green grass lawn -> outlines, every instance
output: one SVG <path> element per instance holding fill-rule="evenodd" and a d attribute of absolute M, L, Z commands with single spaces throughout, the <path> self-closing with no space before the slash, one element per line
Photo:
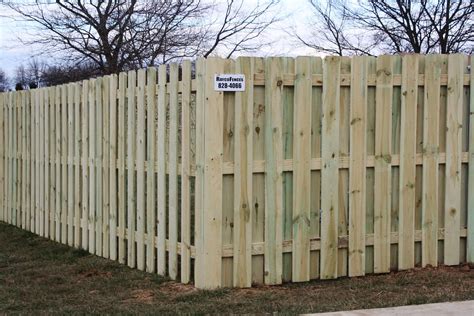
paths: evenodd
<path fill-rule="evenodd" d="M 45 239 L 0 222 L 0 313 L 93 313 L 97 314 L 110 313 L 132 314 L 155 313 L 173 314 L 178 313 L 289 313 L 318 312 L 381 307 L 474 299 L 474 270 L 466 266 L 461 267 L 415 270 L 383 275 L 373 275 L 360 278 L 345 278 L 329 281 L 315 281 L 299 284 L 288 284 L 280 286 L 260 286 L 250 289 L 223 289 L 212 291 L 201 291 L 188 286 L 169 281 L 161 277 L 131 269 L 117 263 Z"/>

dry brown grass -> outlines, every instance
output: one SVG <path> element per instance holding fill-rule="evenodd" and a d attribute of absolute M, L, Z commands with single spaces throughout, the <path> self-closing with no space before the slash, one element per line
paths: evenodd
<path fill-rule="evenodd" d="M 214 291 L 197 290 L 191 286 L 171 282 L 158 276 L 130 269 L 117 263 L 90 255 L 83 251 L 72 249 L 4 224 L 0 224 L 0 313 L 60 313 L 101 314 L 105 313 L 138 314 L 158 313 L 163 314 L 190 313 L 268 313 L 279 312 L 288 314 L 370 308 L 474 299 L 474 270 L 467 266 L 420 269 L 404 272 L 328 281 L 316 281 L 299 284 L 288 284 L 280 286 L 258 286 L 251 289 L 222 289 Z"/>

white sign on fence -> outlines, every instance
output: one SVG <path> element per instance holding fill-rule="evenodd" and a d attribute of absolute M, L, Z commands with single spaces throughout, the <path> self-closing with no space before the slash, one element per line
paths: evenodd
<path fill-rule="evenodd" d="M 214 87 L 215 91 L 245 91 L 245 75 L 241 74 L 216 74 L 215 77 L 214 83 Z"/>

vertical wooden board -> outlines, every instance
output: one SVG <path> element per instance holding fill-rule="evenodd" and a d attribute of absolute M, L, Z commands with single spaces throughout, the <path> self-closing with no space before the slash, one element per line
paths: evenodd
<path fill-rule="evenodd" d="M 311 132 L 311 158 L 321 158 L 321 135 L 322 113 L 322 86 L 313 86 L 312 89 Z M 311 239 L 320 237 L 320 215 L 321 203 L 321 170 L 316 170 L 311 172 L 311 191 L 310 195 L 311 199 L 310 235 Z M 320 250 L 313 250 L 310 255 L 310 278 L 315 279 L 319 277 Z M 312 72 L 314 74 L 322 75 L 323 71 L 321 58 L 317 58 L 313 60 L 312 67 L 313 67 Z"/>
<path fill-rule="evenodd" d="M 44 223 L 44 211 L 42 207 L 42 203 L 44 196 L 44 188 L 43 184 L 44 178 L 44 171 L 43 167 L 44 159 L 42 158 L 44 147 L 42 141 L 44 137 L 41 132 L 43 126 L 42 121 L 43 116 L 42 111 L 43 101 L 43 90 L 38 88 L 36 98 L 36 122 L 35 127 L 36 131 L 36 175 L 35 179 L 36 197 L 35 206 L 37 214 L 36 229 L 36 233 L 41 236 L 43 235 Z M 10 144 L 12 155 L 13 153 L 14 131 L 13 129 L 11 140 L 11 146 Z M 13 201 L 10 202 L 12 209 L 13 207 Z M 13 191 L 11 195 L 11 199 L 13 196 Z M 13 171 L 13 163 L 11 167 Z M 11 180 L 13 180 L 13 176 L 12 174 Z M 13 125 L 10 126 L 13 128 Z"/>
<path fill-rule="evenodd" d="M 5 222 L 5 206 L 4 201 L 5 173 L 5 169 L 4 165 L 5 161 L 5 143 L 4 139 L 5 133 L 5 118 L 4 114 L 5 104 L 5 99 L 6 93 L 0 93 L 0 220 Z"/>
<path fill-rule="evenodd" d="M 338 57 L 325 57 L 323 65 L 323 109 L 322 132 L 322 161 L 321 182 L 322 184 L 321 193 L 321 279 L 337 278 L 338 254 L 338 198 L 337 194 L 338 190 L 338 182 L 339 178 L 338 174 L 339 146 L 339 103 L 340 69 L 341 59 Z"/>
<path fill-rule="evenodd" d="M 197 273 L 201 274 L 196 283 L 197 288 L 215 288 L 221 286 L 222 262 L 222 194 L 223 130 L 223 124 L 224 120 L 223 113 L 223 92 L 214 91 L 213 81 L 215 75 L 223 72 L 224 68 L 224 60 L 217 58 L 208 58 L 205 62 L 205 77 L 204 90 L 205 99 L 204 106 L 204 112 L 205 122 L 203 129 L 205 141 L 204 152 L 202 159 L 204 163 L 202 209 L 198 221 L 199 231 L 197 247 L 199 246 L 197 261 Z M 212 266 L 214 269 L 206 269 L 207 266 Z"/>
<path fill-rule="evenodd" d="M 372 85 L 368 87 L 367 102 L 367 122 L 366 126 L 367 140 L 367 156 L 375 156 L 375 119 L 376 105 L 376 87 Z M 374 173 L 375 171 L 373 167 L 369 167 L 366 171 L 366 229 L 365 233 L 372 235 L 374 234 L 374 185 L 375 177 Z M 366 274 L 374 272 L 374 249 L 373 245 L 367 245 L 365 248 L 365 270 Z M 376 77 L 376 57 L 368 57 L 368 77 Z"/>
<path fill-rule="evenodd" d="M 12 143 L 11 147 L 12 151 L 12 179 L 11 177 L 12 193 L 11 197 L 12 201 L 12 224 L 18 227 L 20 226 L 18 219 L 18 213 L 19 215 L 17 200 L 17 196 L 18 192 L 17 188 L 18 172 L 17 174 L 18 162 L 17 148 L 18 142 L 18 128 L 17 113 L 20 93 L 13 93 L 12 114 Z M 40 227 L 40 232 L 41 236 L 44 236 L 44 221 Z M 44 105 L 43 94 L 41 95 L 40 106 L 43 107 Z M 42 212 L 40 215 L 42 214 L 44 219 L 44 210 L 41 208 Z M 40 128 L 44 125 L 40 122 Z M 44 140 L 40 138 L 40 143 Z M 41 206 L 41 200 L 40 202 L 40 208 Z"/>
<path fill-rule="evenodd" d="M 61 87 L 57 85 L 55 95 L 55 160 L 55 225 L 55 239 L 57 242 L 61 242 L 62 227 L 61 222 L 61 155 L 61 103 L 62 97 L 61 95 L 63 91 Z M 31 179 L 31 187 L 33 188 L 33 179 Z M 34 167 L 32 162 L 30 166 L 32 170 Z M 33 189 L 31 196 L 31 200 L 33 201 Z M 34 141 L 32 136 L 31 140 L 32 144 Z M 32 114 L 33 117 L 33 111 Z"/>
<path fill-rule="evenodd" d="M 367 136 L 366 132 L 367 116 L 367 76 L 368 66 L 366 57 L 353 57 L 351 69 L 351 99 L 350 122 L 350 159 L 349 202 L 349 276 L 360 276 L 365 274 L 365 224 L 366 216 L 365 212 L 366 204 L 366 156 Z"/>
<path fill-rule="evenodd" d="M 95 223 L 96 239 L 95 254 L 99 256 L 103 256 L 103 216 L 104 212 L 103 205 L 103 147 L 103 141 L 102 137 L 103 133 L 103 100 L 105 77 L 96 79 L 95 102 L 95 116 L 94 120 L 95 128 L 95 154 L 94 158 L 95 172 L 95 184 L 96 188 L 95 197 Z"/>
<path fill-rule="evenodd" d="M 245 75 L 246 80 L 246 87 L 245 91 L 236 93 L 235 102 L 235 126 L 234 161 L 235 169 L 234 180 L 234 234 L 233 238 L 234 246 L 233 277 L 233 285 L 237 287 L 250 287 L 252 282 L 252 223 L 253 210 L 252 199 L 253 189 L 252 190 L 253 147 L 252 139 L 253 129 L 254 80 L 253 79 L 255 63 L 254 58 L 249 58 L 239 57 L 236 63 L 236 72 Z"/>
<path fill-rule="evenodd" d="M 178 270 L 177 251 L 178 227 L 178 179 L 177 175 L 178 161 L 178 70 L 178 64 L 172 63 L 170 67 L 169 98 L 170 102 L 169 105 L 170 109 L 169 120 L 169 147 L 168 151 L 169 155 L 169 162 L 168 160 L 169 169 L 169 248 L 168 265 L 169 275 L 172 280 L 176 279 Z"/>
<path fill-rule="evenodd" d="M 26 147 L 27 149 L 26 140 L 26 100 L 28 96 L 28 92 L 26 91 L 22 93 L 21 108 L 20 107 L 21 122 L 21 166 L 22 164 L 21 173 L 21 226 L 23 230 L 27 228 L 26 222 L 27 210 L 26 196 L 27 186 L 26 177 L 27 179 L 26 156 Z M 1 106 L 1 99 L 0 101 L 0 108 Z M 0 173 L 0 179 L 2 176 Z M 1 211 L 1 205 L 0 207 L 0 213 Z"/>
<path fill-rule="evenodd" d="M 73 237 L 74 239 L 74 191 L 73 184 L 74 168 L 73 164 L 74 144 L 73 126 L 74 118 L 74 84 L 68 84 L 67 89 L 68 98 L 67 105 L 67 157 L 66 161 L 67 165 L 67 225 L 68 229 L 67 240 L 69 247 L 74 245 Z"/>
<path fill-rule="evenodd" d="M 19 150 L 19 160 L 20 164 L 19 177 L 20 184 L 18 185 L 20 194 L 18 195 L 19 207 L 21 214 L 21 228 L 24 229 L 26 228 L 26 209 L 24 201 L 25 201 L 25 180 L 26 176 L 25 171 L 25 143 L 26 139 L 25 128 L 25 107 L 27 92 L 23 92 L 21 96 L 21 100 L 20 107 L 18 111 L 19 115 L 18 120 L 20 125 L 19 144 L 18 146 Z M 48 224 L 49 227 L 49 221 Z"/>
<path fill-rule="evenodd" d="M 222 245 L 232 247 L 233 243 L 234 225 L 233 226 L 234 212 L 233 206 L 234 200 L 234 175 L 230 174 L 223 175 L 223 181 L 222 194 L 224 198 L 222 200 Z M 234 162 L 235 134 L 235 93 L 224 93 L 223 116 L 223 163 L 229 163 Z M 233 285 L 233 257 L 224 257 L 222 260 L 222 281 L 221 285 L 224 287 L 229 287 Z M 232 60 L 225 60 L 223 69 L 224 73 L 235 73 L 235 62 Z"/>
<path fill-rule="evenodd" d="M 5 160 L 5 143 L 4 139 L 5 133 L 5 121 L 4 123 L 5 118 L 4 114 L 5 102 L 5 97 L 6 93 L 0 93 L 0 220 L 5 222 L 5 206 L 4 202 L 5 172 L 4 164 Z"/>
<path fill-rule="evenodd" d="M 282 199 L 283 195 L 282 174 L 282 162 L 283 158 L 282 137 L 282 99 L 283 87 L 282 66 L 283 58 L 269 58 L 266 60 L 265 81 L 265 141 L 265 226 L 265 284 L 280 284 L 282 281 L 282 243 L 283 239 L 282 232 Z"/>
<path fill-rule="evenodd" d="M 81 243 L 82 249 L 86 250 L 89 248 L 89 244 L 88 240 L 89 234 L 88 228 L 89 224 L 89 195 L 88 197 L 89 189 L 89 118 L 89 111 L 90 107 L 89 102 L 89 89 L 90 83 L 86 80 L 82 82 L 81 116 L 81 159 L 82 175 L 81 173 L 82 180 L 81 193 L 82 229 L 82 234 Z"/>
<path fill-rule="evenodd" d="M 416 164 L 415 187 L 415 220 L 414 225 L 415 231 L 421 231 L 422 229 L 423 183 L 423 166 Z M 416 154 L 419 155 L 423 154 L 423 143 L 424 121 L 424 85 L 418 84 L 417 101 L 417 112 L 416 116 L 417 120 L 416 125 Z M 422 262 L 422 246 L 420 241 L 415 241 L 415 266 L 421 266 Z M 421 76 L 425 74 L 425 56 L 420 54 L 419 61 L 419 75 Z"/>
<path fill-rule="evenodd" d="M 157 157 L 158 163 L 157 188 L 157 223 L 158 221 L 157 234 L 158 238 L 157 243 L 157 273 L 161 275 L 166 275 L 166 249 L 165 245 L 166 233 L 166 157 L 166 90 L 167 72 L 166 65 L 160 65 L 159 70 L 159 90 L 157 111 L 158 111 Z"/>
<path fill-rule="evenodd" d="M 439 141 L 439 153 L 446 153 L 447 108 L 448 106 L 447 102 L 448 88 L 446 84 L 440 87 L 440 98 Z M 444 229 L 445 225 L 445 192 L 446 164 L 440 164 L 439 167 L 438 206 L 438 229 Z M 438 264 L 444 264 L 444 239 L 440 240 L 438 235 Z M 442 59 L 441 70 L 442 75 L 448 76 L 448 55 L 443 55 L 439 57 Z"/>
<path fill-rule="evenodd" d="M 415 175 L 416 171 L 415 167 L 416 141 L 416 128 L 418 73 L 418 55 L 407 55 L 403 57 L 402 80 L 401 116 L 400 157 L 400 163 L 399 224 L 399 242 L 398 246 L 399 266 L 399 270 L 409 269 L 414 267 L 414 242 L 415 199 Z"/>
<path fill-rule="evenodd" d="M 74 83 L 74 119 L 73 124 L 74 144 L 73 157 L 72 162 L 74 170 L 73 180 L 74 192 L 74 211 L 73 209 L 74 217 L 74 247 L 79 248 L 81 245 L 81 212 L 80 179 L 80 157 L 81 135 L 80 127 L 81 119 L 80 112 L 81 102 L 81 98 L 82 86 L 78 83 Z"/>
<path fill-rule="evenodd" d="M 146 230 L 147 234 L 146 247 L 146 272 L 155 272 L 155 245 L 156 227 L 155 204 L 155 199 L 156 195 L 155 190 L 155 178 L 156 144 L 155 129 L 156 123 L 155 119 L 156 97 L 156 68 L 151 67 L 147 69 L 146 105 L 146 118 L 147 122 L 146 133 L 146 161 L 147 166 L 146 183 Z"/>
<path fill-rule="evenodd" d="M 125 179 L 126 169 L 126 135 L 125 131 L 126 123 L 126 107 L 127 83 L 128 82 L 127 73 L 123 72 L 119 74 L 118 108 L 118 121 L 117 125 L 118 133 L 118 205 L 118 262 L 124 264 L 126 261 L 126 245 L 125 236 L 127 220 L 126 217 L 126 183 Z"/>
<path fill-rule="evenodd" d="M 145 156 L 146 152 L 145 143 L 145 95 L 146 73 L 145 69 L 141 69 L 137 71 L 138 78 L 137 93 L 136 145 L 136 160 L 137 178 L 136 182 L 137 188 L 136 207 L 137 213 L 136 217 L 137 233 L 137 268 L 141 270 L 145 270 L 145 191 Z"/>
<path fill-rule="evenodd" d="M 102 170 L 101 174 L 102 178 L 102 234 L 102 256 L 109 259 L 110 251 L 110 193 L 109 189 L 110 159 L 109 155 L 110 153 L 110 137 L 109 135 L 111 122 L 110 121 L 109 112 L 111 107 L 110 98 L 110 75 L 103 78 L 102 90 L 103 88 L 102 101 L 102 123 L 101 127 L 102 133 Z"/>
<path fill-rule="evenodd" d="M 292 280 L 296 282 L 309 281 L 310 277 L 310 234 L 311 180 L 311 139 L 312 69 L 311 65 L 313 60 L 309 57 L 298 57 L 296 60 L 296 72 L 294 102 L 294 131 L 293 136 L 294 140 L 293 159 L 293 216 L 292 220 L 293 226 L 293 251 L 292 255 L 293 261 Z"/>
<path fill-rule="evenodd" d="M 89 214 L 88 221 L 88 227 L 89 233 L 88 240 L 89 252 L 95 255 L 96 249 L 96 180 L 96 162 L 95 158 L 96 152 L 96 126 L 95 122 L 96 118 L 96 79 L 91 79 L 89 82 L 89 98 L 88 96 L 89 106 L 88 110 L 89 132 L 88 141 L 89 145 L 88 156 L 89 157 L 87 165 L 89 166 L 89 181 L 88 186 L 89 190 L 88 195 L 89 200 L 88 207 L 89 205 L 88 214 Z"/>
<path fill-rule="evenodd" d="M 48 160 L 50 165 L 49 174 L 49 203 L 48 207 L 50 215 L 50 240 L 56 240 L 55 209 L 55 194 L 56 186 L 55 179 L 56 181 L 55 168 L 55 130 L 55 109 L 56 91 L 55 87 L 51 87 L 49 93 L 50 97 L 49 110 L 49 141 L 50 145 L 48 149 L 49 153 L 49 158 Z M 25 168 L 29 169 L 28 164 Z M 28 188 L 29 183 L 27 183 Z M 28 195 L 27 200 L 28 202 Z"/>
<path fill-rule="evenodd" d="M 49 120 L 49 116 L 50 94 L 49 96 L 50 88 L 44 88 L 45 93 L 44 98 L 44 132 L 44 162 L 45 160 L 44 169 L 44 183 L 43 181 L 44 189 L 44 196 L 43 207 L 45 214 L 45 227 L 44 236 L 48 238 L 50 237 L 50 215 L 49 200 L 49 196 L 50 167 L 49 146 L 50 148 L 49 127 L 50 127 Z"/>
<path fill-rule="evenodd" d="M 344 159 L 350 162 L 350 119 L 351 97 L 351 88 L 347 85 L 340 86 L 339 97 L 339 131 L 338 135 L 339 141 L 339 160 Z M 349 169 L 344 168 L 340 168 L 338 172 L 338 221 L 338 236 L 348 236 L 349 232 Z M 348 276 L 348 247 L 341 248 L 338 249 L 337 272 L 337 276 Z M 351 70 L 351 57 L 342 57 L 340 67 L 340 76 L 345 75 L 350 76 Z M 347 80 L 345 79 L 341 78 L 341 84 Z"/>
<path fill-rule="evenodd" d="M 69 241 L 68 238 L 68 219 L 67 190 L 68 182 L 67 184 L 68 176 L 67 159 L 68 151 L 67 144 L 68 112 L 68 99 L 69 101 L 68 85 L 62 85 L 61 88 L 61 105 L 60 103 L 61 111 L 61 178 L 61 186 L 60 190 L 61 194 L 61 242 L 66 245 Z"/>
<path fill-rule="evenodd" d="M 117 216 L 118 212 L 117 201 L 117 166 L 118 168 L 117 159 L 117 125 L 117 88 L 118 78 L 116 74 L 110 75 L 109 86 L 109 117 L 107 118 L 109 121 L 109 177 L 108 181 L 109 183 L 109 196 L 110 202 L 109 206 L 110 210 L 109 219 L 109 248 L 110 246 L 109 255 L 111 260 L 117 260 L 117 228 L 118 220 Z"/>
<path fill-rule="evenodd" d="M 128 258 L 127 262 L 128 266 L 132 268 L 136 267 L 136 245 L 135 241 L 136 227 L 136 212 L 135 177 L 136 143 L 136 71 L 128 71 L 128 81 L 127 98 L 128 102 L 127 107 L 127 166 L 127 224 L 128 229 L 127 240 L 127 246 Z"/>
<path fill-rule="evenodd" d="M 282 160 L 293 159 L 294 109 L 294 86 L 283 86 L 282 93 L 282 127 L 281 131 L 282 137 Z M 293 171 L 282 172 L 282 226 L 283 230 L 282 241 L 293 240 L 293 190 L 294 186 L 293 179 Z M 287 252 L 282 254 L 282 282 L 288 282 L 292 280 L 292 276 L 293 256 L 292 252 Z M 286 57 L 282 59 L 282 66 L 281 73 L 295 73 L 295 62 L 294 58 Z"/>
<path fill-rule="evenodd" d="M 205 82 L 206 70 L 204 58 L 199 58 L 196 62 L 196 83 L 197 87 L 196 96 L 196 166 L 195 189 L 195 244 L 196 248 L 195 263 L 195 284 L 203 283 L 201 271 L 202 263 L 202 248 L 201 244 L 203 240 L 201 224 L 202 223 L 204 192 L 204 135 L 205 113 L 204 109 L 205 93 Z M 162 86 L 161 82 L 167 82 L 162 77 L 162 71 L 166 76 L 166 69 L 160 68 L 160 88 Z M 160 179 L 158 179 L 158 199 L 160 199 Z M 158 153 L 160 153 L 160 144 L 161 140 L 159 131 L 158 135 L 159 139 L 158 148 Z M 165 102 L 160 89 L 159 99 L 159 105 L 162 97 Z M 157 111 L 160 124 L 160 106 Z M 159 223 L 160 221 L 160 209 L 158 209 Z M 158 236 L 160 237 L 160 226 L 158 227 Z M 165 189 L 163 183 L 163 195 Z M 164 143 L 162 146 L 164 152 Z M 160 238 L 157 240 L 160 244 Z M 159 164 L 161 158 L 159 156 Z"/>
<path fill-rule="evenodd" d="M 464 64 L 463 55 L 458 54 L 448 56 L 448 91 L 447 100 L 448 104 L 447 109 L 446 150 L 445 207 L 444 206 L 445 226 L 444 255 L 444 263 L 447 265 L 457 265 L 460 261 L 460 223 L 461 201 L 461 168 L 462 138 L 462 105 Z"/>
<path fill-rule="evenodd" d="M 424 117 L 423 148 L 423 170 L 422 219 L 422 266 L 437 266 L 438 260 L 438 183 L 439 129 L 440 86 L 441 68 L 441 58 L 436 55 L 430 55 L 426 57 L 425 72 L 424 99 L 424 109 L 423 113 Z"/>
<path fill-rule="evenodd" d="M 467 226 L 467 263 L 474 263 L 474 57 L 472 54 L 470 57 L 471 64 L 470 67 L 471 70 L 470 75 L 470 95 L 469 136 L 469 149 L 468 182 L 468 213 L 467 217 L 468 221 Z"/>
<path fill-rule="evenodd" d="M 6 155 L 6 165 L 5 169 L 6 173 L 6 178 L 5 183 L 6 181 L 5 199 L 6 211 L 5 218 L 7 223 L 11 224 L 11 197 L 10 199 L 11 193 L 11 171 L 12 169 L 10 164 L 11 160 L 11 150 L 10 146 L 11 142 L 11 114 L 12 92 L 8 93 L 7 94 L 6 121 L 6 137 L 5 146 L 7 154 Z M 36 105 L 36 90 L 33 95 L 35 99 L 34 104 Z M 36 225 L 35 228 L 32 232 L 36 232 Z M 36 211 L 35 213 L 35 220 L 36 218 Z M 36 152 L 34 154 L 36 157 Z M 35 110 L 36 112 L 36 106 Z"/>
<path fill-rule="evenodd" d="M 261 86 L 254 86 L 253 118 L 254 116 L 252 133 L 253 145 L 253 160 L 265 160 L 265 87 Z M 251 215 L 252 227 L 252 243 L 257 242 L 264 242 L 265 235 L 264 231 L 265 215 L 265 174 L 260 173 L 258 174 L 253 174 L 252 181 L 253 182 L 252 204 L 253 211 Z M 264 284 L 264 255 L 252 256 L 252 283 Z M 254 63 L 254 74 L 264 74 L 265 70 L 265 58 L 255 58 Z"/>
<path fill-rule="evenodd" d="M 385 55 L 377 58 L 376 111 L 375 149 L 374 192 L 374 273 L 385 273 L 390 271 L 390 247 L 391 193 L 392 187 L 391 183 L 392 137 L 392 118 L 393 78 L 393 57 Z"/>
<path fill-rule="evenodd" d="M 190 280 L 191 258 L 191 254 L 190 250 L 191 242 L 191 186 L 190 179 L 191 147 L 191 100 L 191 62 L 187 60 L 182 63 L 182 87 L 181 102 L 182 106 L 181 115 L 181 283 L 188 284 Z M 153 155 L 154 147 L 149 150 Z M 156 81 L 156 74 L 153 80 Z M 154 119 L 154 111 L 153 116 Z"/>
<path fill-rule="evenodd" d="M 400 142 L 401 110 L 401 86 L 393 86 L 392 113 L 392 122 L 391 141 L 392 155 L 398 155 L 400 152 Z M 399 214 L 399 166 L 392 166 L 391 204 L 390 225 L 391 234 L 392 233 L 398 232 Z M 390 269 L 394 270 L 398 268 L 398 243 L 390 245 Z M 393 74 L 400 75 L 402 71 L 402 56 L 393 56 Z"/>

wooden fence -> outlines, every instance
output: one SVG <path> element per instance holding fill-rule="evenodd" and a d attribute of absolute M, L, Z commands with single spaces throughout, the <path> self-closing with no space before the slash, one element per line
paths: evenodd
<path fill-rule="evenodd" d="M 43 236 L 140 269 L 165 275 L 185 283 L 193 279 L 200 289 L 227 286 L 247 287 L 254 283 L 274 284 L 387 272 L 420 266 L 474 262 L 474 70 L 474 58 L 462 55 L 407 55 L 403 56 L 358 57 L 239 58 L 235 61 L 215 58 L 200 59 L 195 63 L 171 64 L 54 87 L 0 94 L 0 220 Z M 244 92 L 220 92 L 214 90 L 214 74 L 244 73 L 247 87 Z"/>

